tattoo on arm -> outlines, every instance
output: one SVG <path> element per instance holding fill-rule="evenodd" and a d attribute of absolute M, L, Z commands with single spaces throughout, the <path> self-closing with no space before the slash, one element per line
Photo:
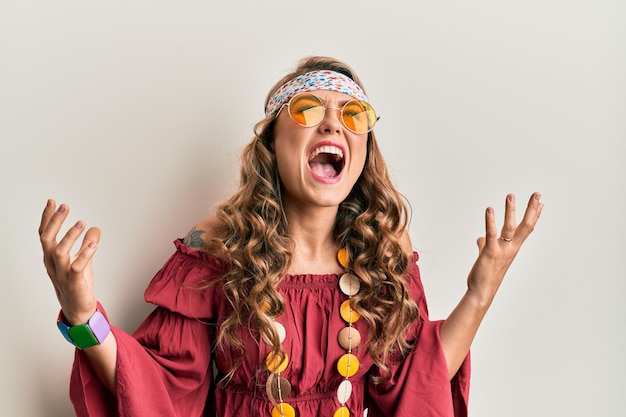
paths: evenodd
<path fill-rule="evenodd" d="M 184 239 L 183 242 L 185 245 L 191 248 L 204 248 L 205 244 L 204 240 L 200 236 L 206 232 L 202 230 L 197 230 L 194 226 Z"/>

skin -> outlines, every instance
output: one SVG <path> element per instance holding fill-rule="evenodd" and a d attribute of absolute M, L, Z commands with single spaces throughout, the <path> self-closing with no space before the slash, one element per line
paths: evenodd
<path fill-rule="evenodd" d="M 342 272 L 336 261 L 336 253 L 338 249 L 333 239 L 332 232 L 339 205 L 348 195 L 362 172 L 367 154 L 367 134 L 355 134 L 344 127 L 339 118 L 339 111 L 327 109 L 325 119 L 315 127 L 303 128 L 292 121 L 285 108 L 277 118 L 272 148 L 275 152 L 279 174 L 284 187 L 283 198 L 283 206 L 288 222 L 289 233 L 295 244 L 292 262 L 289 269 L 289 273 L 317 273 Z M 343 149 L 345 164 L 341 174 L 341 179 L 333 184 L 324 183 L 315 178 L 309 170 L 308 158 L 310 150 L 322 143 L 337 145 Z M 345 102 L 350 100 L 351 96 L 331 91 L 315 91 L 314 94 L 321 98 L 327 107 L 340 108 Z"/>
<path fill-rule="evenodd" d="M 342 272 L 336 261 L 337 248 L 332 237 L 332 231 L 339 204 L 344 200 L 361 174 L 366 156 L 367 134 L 357 135 L 342 127 L 337 110 L 328 110 L 324 119 L 318 126 L 308 128 L 297 125 L 283 109 L 277 120 L 272 148 L 275 152 L 280 176 L 284 186 L 283 204 L 291 238 L 295 244 L 290 273 L 337 273 Z M 506 196 L 503 227 L 498 231 L 493 207 L 485 210 L 485 236 L 478 239 L 479 255 L 467 278 L 467 291 L 441 328 L 441 338 L 450 378 L 455 375 L 467 354 L 480 324 L 493 300 L 509 267 L 523 244 L 535 227 L 543 208 L 539 193 L 534 193 L 530 198 L 521 222 L 517 225 L 515 198 L 512 194 Z M 100 237 L 100 229 L 87 228 L 83 221 L 79 221 L 58 241 L 57 236 L 69 213 L 69 207 L 63 204 L 58 207 L 53 200 L 49 200 L 43 212 L 39 233 L 44 255 L 44 262 L 64 314 L 70 324 L 75 325 L 87 322 L 96 309 L 97 299 L 93 291 L 93 278 L 92 262 Z M 308 169 L 309 150 L 321 141 L 335 143 L 344 150 L 345 164 L 340 180 L 330 184 L 315 178 Z M 94 370 L 109 389 L 115 391 L 116 340 L 112 332 L 102 344 L 84 350 Z M 214 217 L 209 217 L 195 226 L 183 241 L 192 249 L 200 250 L 218 224 Z M 337 92 L 315 91 L 328 107 L 339 107 L 348 97 Z M 78 251 L 72 256 L 71 250 L 84 232 L 84 236 Z M 410 252 L 412 246 L 407 233 L 404 239 L 405 249 Z"/>
<path fill-rule="evenodd" d="M 63 203 L 57 208 L 54 200 L 49 199 L 43 212 L 39 233 L 44 255 L 44 263 L 67 322 L 71 325 L 86 323 L 96 309 L 97 300 L 93 290 L 93 274 L 92 261 L 100 239 L 100 229 L 93 227 L 86 231 L 81 245 L 77 253 L 72 256 L 70 252 L 80 236 L 85 230 L 85 222 L 79 221 L 70 228 L 59 242 L 57 236 L 69 213 L 69 207 Z M 112 392 L 116 390 L 115 371 L 117 344 L 114 336 L 111 332 L 101 345 L 83 349 L 97 375 Z"/>
<path fill-rule="evenodd" d="M 485 236 L 478 239 L 479 255 L 468 276 L 467 283 L 468 288 L 461 300 L 441 327 L 441 339 L 448 366 L 449 375 L 450 379 L 455 375 L 468 352 L 479 326 L 494 298 L 496 293 L 502 282 L 507 271 L 524 242 L 534 229 L 542 211 L 543 205 L 540 201 L 541 195 L 537 193 L 532 193 L 521 223 L 516 224 L 516 214 L 515 195 L 511 194 L 506 196 L 504 221 L 499 238 L 493 207 L 488 207 L 485 212 Z"/>

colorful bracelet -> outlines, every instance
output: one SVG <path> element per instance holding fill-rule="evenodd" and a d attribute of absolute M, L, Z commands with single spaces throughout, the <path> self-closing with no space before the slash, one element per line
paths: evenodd
<path fill-rule="evenodd" d="M 62 334 L 68 342 L 80 349 L 84 349 L 90 347 L 101 344 L 110 332 L 110 326 L 107 320 L 102 313 L 98 310 L 91 316 L 87 323 L 75 326 L 71 326 L 67 323 L 61 309 L 57 319 L 57 326 Z"/>

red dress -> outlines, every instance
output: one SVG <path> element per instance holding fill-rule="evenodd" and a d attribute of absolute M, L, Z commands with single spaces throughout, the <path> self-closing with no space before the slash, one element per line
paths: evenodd
<path fill-rule="evenodd" d="M 249 416 L 270 417 L 272 407 L 265 393 L 266 370 L 263 364 L 268 348 L 254 332 L 242 331 L 241 335 L 246 347 L 245 359 L 226 388 L 216 385 L 213 380 L 229 370 L 235 353 L 227 354 L 213 347 L 220 322 L 231 310 L 217 285 L 203 291 L 196 288 L 204 282 L 214 280 L 227 265 L 203 252 L 192 251 L 176 240 L 176 251 L 150 283 L 145 293 L 146 300 L 158 306 L 131 336 L 117 328 L 112 329 L 117 339 L 118 351 L 116 368 L 117 390 L 115 395 L 108 391 L 93 372 L 84 354 L 77 349 L 70 385 L 70 394 L 78 417 L 122 416 L 127 417 L 196 417 L 205 416 L 234 417 Z M 402 360 L 392 364 L 393 378 L 388 382 L 375 385 L 370 378 L 377 370 L 363 344 L 353 351 L 361 363 L 358 373 L 352 377 L 353 391 L 347 404 L 353 416 L 363 416 L 366 408 L 370 417 L 412 416 L 423 417 L 467 417 L 470 367 L 468 355 L 456 376 L 450 381 L 439 335 L 442 322 L 430 322 L 415 253 L 410 266 L 408 286 L 420 309 L 421 319 L 412 326 L 409 333 L 415 341 L 413 350 Z M 346 297 L 338 288 L 338 275 L 286 275 L 279 289 L 286 302 L 286 311 L 277 320 L 283 324 L 287 333 L 283 346 L 291 361 L 283 375 L 292 385 L 291 395 L 284 400 L 295 408 L 297 417 L 331 417 L 339 405 L 335 394 L 342 379 L 336 369 L 336 362 L 345 351 L 337 343 L 337 334 L 345 325 L 339 314 L 339 306 Z M 360 319 L 354 325 L 362 335 L 368 334 L 365 321 Z"/>

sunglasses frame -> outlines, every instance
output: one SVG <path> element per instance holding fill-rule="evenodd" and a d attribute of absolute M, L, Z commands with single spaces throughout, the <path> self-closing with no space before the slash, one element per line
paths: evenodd
<path fill-rule="evenodd" d="M 304 92 L 295 95 L 286 103 L 282 105 L 277 115 L 277 117 L 285 106 L 290 107 L 291 103 L 297 98 L 304 96 L 311 96 L 320 103 L 322 108 L 324 111 L 322 116 L 318 122 L 312 125 L 306 125 L 299 122 L 294 118 L 290 110 L 288 108 L 288 114 L 291 120 L 300 126 L 305 127 L 314 127 L 320 124 L 325 119 L 327 110 L 338 110 L 341 116 L 340 119 L 343 126 L 354 134 L 365 134 L 371 132 L 380 118 L 373 107 L 368 103 L 362 100 L 354 99 L 347 101 L 341 108 L 331 107 L 327 107 L 323 100 L 319 97 L 313 94 Z M 344 109 L 353 102 L 363 103 L 374 111 L 375 118 L 370 129 L 364 132 L 358 132 L 353 130 L 346 125 L 343 115 Z"/>

